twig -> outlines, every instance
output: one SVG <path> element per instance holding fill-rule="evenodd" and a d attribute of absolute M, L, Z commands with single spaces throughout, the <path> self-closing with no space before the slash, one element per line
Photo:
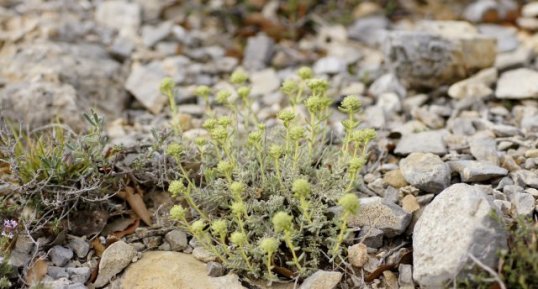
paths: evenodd
<path fill-rule="evenodd" d="M 501 289 L 506 289 L 506 286 L 500 277 L 497 272 L 496 272 L 491 268 L 484 264 L 470 253 L 468 255 L 474 263 L 475 263 L 480 267 L 492 275 L 492 276 L 499 285 Z"/>

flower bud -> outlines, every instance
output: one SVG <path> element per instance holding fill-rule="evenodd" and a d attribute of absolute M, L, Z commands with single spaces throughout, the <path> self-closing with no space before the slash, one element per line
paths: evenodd
<path fill-rule="evenodd" d="M 282 155 L 283 154 L 283 150 L 282 146 L 276 144 L 272 144 L 269 148 L 269 154 L 272 158 L 277 159 L 279 159 Z"/>
<path fill-rule="evenodd" d="M 293 217 L 282 211 L 277 213 L 273 216 L 272 221 L 274 228 L 274 229 L 277 233 L 280 232 L 291 230 Z"/>
<path fill-rule="evenodd" d="M 217 93 L 216 97 L 216 101 L 220 104 L 227 104 L 230 96 L 231 96 L 231 92 L 226 90 L 221 90 Z"/>
<path fill-rule="evenodd" d="M 174 157 L 180 157 L 183 152 L 183 147 L 181 144 L 175 143 L 171 143 L 173 144 L 169 144 L 166 149 L 166 154 L 167 154 Z"/>
<path fill-rule="evenodd" d="M 349 113 L 353 113 L 358 112 L 361 106 L 361 103 L 359 97 L 354 95 L 349 95 L 344 98 L 339 109 L 343 112 Z"/>
<path fill-rule="evenodd" d="M 191 228 L 193 234 L 197 234 L 202 233 L 205 229 L 206 225 L 204 221 L 202 220 L 197 220 L 192 223 L 190 228 Z"/>
<path fill-rule="evenodd" d="M 299 85 L 296 80 L 290 79 L 286 79 L 281 86 L 281 91 L 285 94 L 289 96 L 291 96 L 297 93 L 299 89 Z"/>
<path fill-rule="evenodd" d="M 232 233 L 230 237 L 230 241 L 234 244 L 238 246 L 241 246 L 247 243 L 247 237 L 244 233 L 236 231 Z"/>
<path fill-rule="evenodd" d="M 182 221 L 185 219 L 186 213 L 186 209 L 184 208 L 180 205 L 174 205 L 170 210 L 170 216 L 172 220 L 178 221 Z"/>
<path fill-rule="evenodd" d="M 242 70 L 238 69 L 233 72 L 230 77 L 230 81 L 235 84 L 240 85 L 238 84 L 242 84 L 248 79 L 248 75 Z"/>
<path fill-rule="evenodd" d="M 295 195 L 296 193 L 296 196 L 306 198 L 311 192 L 311 186 L 309 182 L 305 179 L 298 179 L 293 182 L 292 186 L 292 190 Z"/>
<path fill-rule="evenodd" d="M 211 92 L 211 90 L 208 86 L 202 85 L 203 86 L 198 86 L 195 90 L 195 95 L 199 97 L 206 98 L 208 97 Z"/>
<path fill-rule="evenodd" d="M 160 90 L 161 94 L 168 96 L 172 95 L 173 90 L 175 85 L 174 81 L 169 77 L 167 77 L 163 79 L 160 84 Z"/>
<path fill-rule="evenodd" d="M 306 80 L 311 79 L 313 76 L 313 72 L 311 68 L 309 67 L 301 67 L 297 72 L 298 75 L 301 79 Z"/>
<path fill-rule="evenodd" d="M 212 222 L 211 226 L 211 230 L 218 236 L 225 236 L 227 233 L 227 224 L 226 220 L 222 219 L 220 219 Z"/>
<path fill-rule="evenodd" d="M 170 183 L 168 190 L 174 197 L 179 196 L 177 195 L 182 194 L 187 191 L 185 190 L 187 189 L 181 180 L 175 180 Z"/>
<path fill-rule="evenodd" d="M 259 246 L 265 253 L 270 254 L 276 252 L 279 246 L 279 241 L 275 238 L 265 238 L 260 241 Z"/>
<path fill-rule="evenodd" d="M 358 211 L 360 204 L 359 198 L 353 193 L 348 193 L 341 197 L 338 203 L 343 209 L 346 212 L 350 214 L 354 214 Z"/>

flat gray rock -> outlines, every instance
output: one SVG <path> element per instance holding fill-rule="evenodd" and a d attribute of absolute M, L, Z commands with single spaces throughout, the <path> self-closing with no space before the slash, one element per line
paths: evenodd
<path fill-rule="evenodd" d="M 534 98 L 538 98 L 538 72 L 534 70 L 526 68 L 520 68 L 518 69 L 508 71 L 502 74 L 498 82 L 495 94 L 498 99 L 515 99 Z"/>
<path fill-rule="evenodd" d="M 468 160 L 460 160 L 454 161 L 447 162 L 452 171 L 459 173 L 460 177 L 463 182 L 479 182 L 488 180 L 494 178 L 505 176 L 509 173 L 507 170 L 491 163 L 478 161 Z"/>
<path fill-rule="evenodd" d="M 431 153 L 412 153 L 405 158 L 400 160 L 400 169 L 404 178 L 407 182 L 423 191 L 430 193 L 438 193 L 450 185 L 450 177 L 451 171 L 449 166 L 442 161 L 440 157 Z"/>
<path fill-rule="evenodd" d="M 360 198 L 360 211 L 355 215 L 351 216 L 348 222 L 348 227 L 360 227 L 367 226 L 379 229 L 388 237 L 393 237 L 399 235 L 405 231 L 411 220 L 411 214 L 407 213 L 399 206 L 393 203 L 387 201 L 379 197 Z"/>
<path fill-rule="evenodd" d="M 414 269 L 413 276 L 422 288 L 442 288 L 464 270 L 474 264 L 468 255 L 472 255 L 488 266 L 495 266 L 498 251 L 507 247 L 507 235 L 503 224 L 497 219 L 492 216 L 492 211 L 500 213 L 485 192 L 478 187 L 465 184 L 455 184 L 441 192 L 424 210 L 414 228 L 413 239 L 413 249 Z"/>
<path fill-rule="evenodd" d="M 437 130 L 435 131 L 428 131 L 422 132 L 403 135 L 401 139 L 396 147 L 394 153 L 402 155 L 407 155 L 414 152 L 431 153 L 439 155 L 443 155 L 447 153 L 447 149 L 443 138 L 448 133 L 444 130 Z"/>

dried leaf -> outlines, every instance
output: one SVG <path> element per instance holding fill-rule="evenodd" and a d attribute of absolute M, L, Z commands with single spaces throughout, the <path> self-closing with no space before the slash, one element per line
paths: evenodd
<path fill-rule="evenodd" d="M 28 284 L 36 284 L 40 282 L 44 277 L 47 273 L 48 269 L 48 265 L 46 261 L 42 259 L 38 259 L 29 269 L 26 274 L 25 279 Z"/>
<path fill-rule="evenodd" d="M 142 198 L 141 194 L 135 192 L 135 190 L 131 187 L 126 187 L 125 190 L 118 192 L 118 196 L 125 200 L 130 206 L 135 213 L 143 220 L 146 225 L 151 226 L 152 224 L 151 215 L 148 210 Z"/>
<path fill-rule="evenodd" d="M 125 236 L 130 234 L 134 233 L 137 228 L 138 228 L 140 223 L 140 219 L 135 219 L 128 227 L 121 231 L 118 231 L 111 234 L 118 239 L 120 239 Z"/>
<path fill-rule="evenodd" d="M 101 233 L 103 236 L 107 236 L 113 234 L 113 233 L 122 231 L 129 227 L 138 218 L 134 213 L 133 216 L 128 216 L 126 217 L 122 216 L 118 218 L 113 219 L 113 220 L 108 222 L 108 223 L 102 231 Z"/>
<path fill-rule="evenodd" d="M 97 256 L 101 257 L 106 248 L 105 247 L 99 240 L 100 239 L 96 238 L 95 239 L 91 241 L 91 244 L 96 253 Z"/>

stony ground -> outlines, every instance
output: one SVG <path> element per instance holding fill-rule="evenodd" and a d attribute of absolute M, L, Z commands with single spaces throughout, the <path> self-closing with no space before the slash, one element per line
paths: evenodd
<path fill-rule="evenodd" d="M 177 100 L 186 137 L 201 135 L 203 107 L 194 95 L 196 85 L 226 86 L 225 78 L 238 66 L 248 70 L 256 99 L 254 109 L 262 120 L 269 120 L 288 103 L 278 90 L 283 80 L 302 65 L 312 65 L 315 73 L 330 80 L 335 103 L 348 94 L 360 95 L 363 105 L 363 126 L 376 128 L 379 136 L 370 151 L 376 161 L 363 172 L 361 212 L 351 225 L 356 228 L 357 244 L 349 247 L 356 275 L 343 277 L 341 273 L 320 271 L 300 284 L 286 283 L 276 288 L 328 289 L 339 288 L 436 288 L 453 279 L 462 267 L 476 259 L 488 266 L 494 266 L 497 250 L 507 247 L 505 227 L 490 220 L 492 210 L 507 220 L 537 214 L 538 182 L 538 60 L 538 2 L 523 5 L 511 0 L 454 1 L 447 6 L 402 1 L 401 13 L 387 14 L 388 8 L 368 2 L 352 6 L 340 20 L 324 8 L 305 15 L 295 24 L 283 21 L 278 1 L 250 1 L 251 11 L 229 1 L 147 1 L 143 0 L 85 1 L 20 1 L 0 0 L 0 114 L 38 128 L 58 118 L 76 130 L 84 128 L 83 112 L 93 107 L 106 116 L 107 133 L 113 143 L 133 148 L 151 137 L 151 129 L 167 127 L 169 115 L 166 98 L 159 91 L 159 84 L 166 75 L 172 77 L 178 88 Z M 111 288 L 263 288 L 228 272 L 182 231 L 170 227 L 163 214 L 169 198 L 165 192 L 150 192 L 153 227 L 141 225 L 103 251 L 99 244 L 109 232 L 122 231 L 132 225 L 132 218 L 109 222 L 104 230 L 85 237 L 71 232 L 64 240 L 44 252 L 34 239 L 20 234 L 8 263 L 25 273 L 38 256 L 44 256 L 48 271 L 41 281 L 52 289 Z M 343 131 L 335 118 L 334 131 Z M 391 270 L 376 270 L 387 264 Z M 404 261 L 412 252 L 413 262 Z M 246 18 L 237 24 L 233 17 Z"/>

